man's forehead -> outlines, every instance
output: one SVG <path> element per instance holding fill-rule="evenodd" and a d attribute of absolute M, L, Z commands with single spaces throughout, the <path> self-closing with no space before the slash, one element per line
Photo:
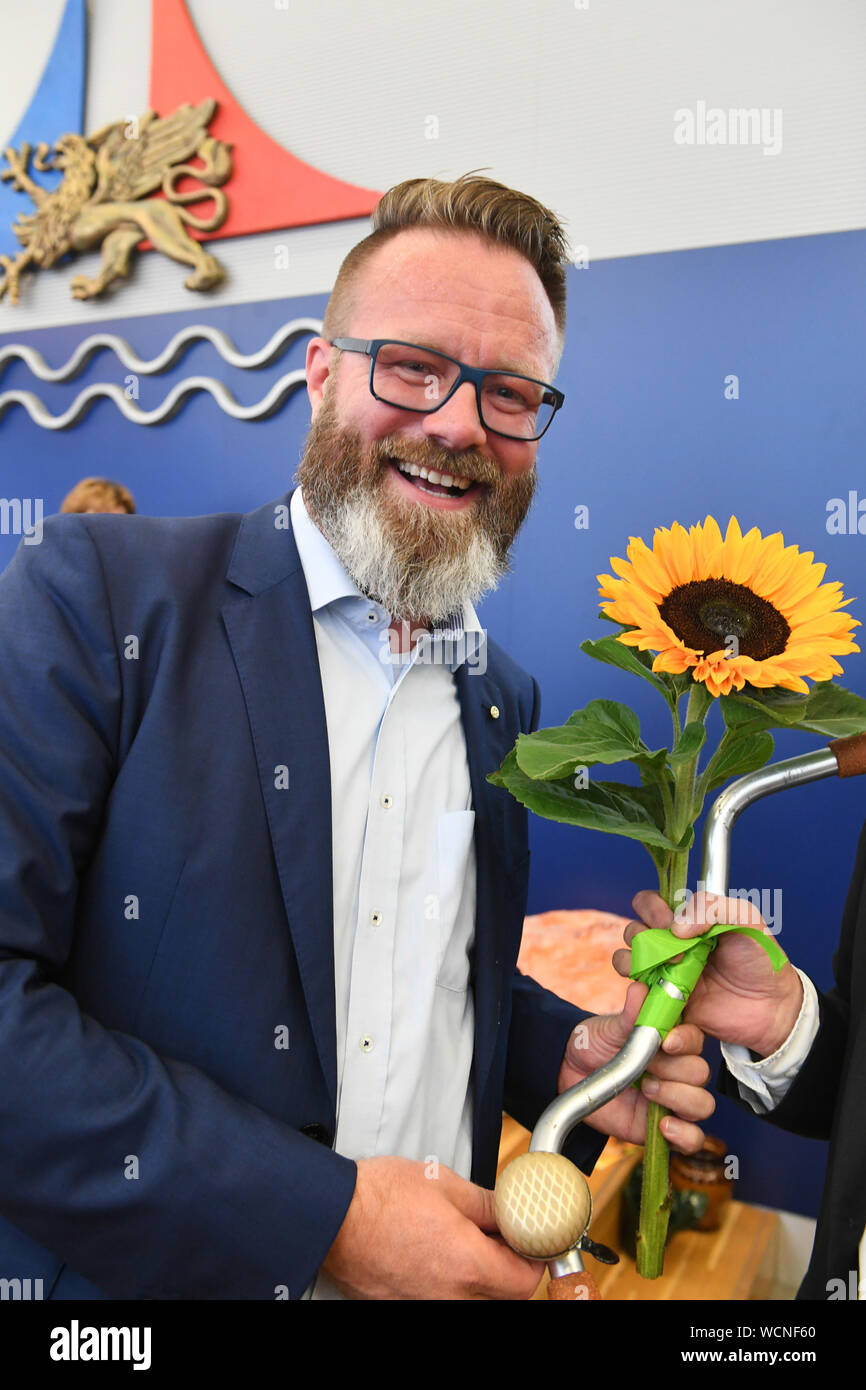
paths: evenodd
<path fill-rule="evenodd" d="M 496 365 L 511 366 L 516 370 L 538 370 L 539 360 L 555 360 L 558 344 L 554 313 L 540 279 L 530 262 L 514 249 L 496 244 L 474 232 L 413 228 L 400 232 L 377 250 L 362 270 L 355 298 L 352 333 L 364 336 L 397 336 L 439 347 L 458 356 L 463 350 L 497 354 Z"/>

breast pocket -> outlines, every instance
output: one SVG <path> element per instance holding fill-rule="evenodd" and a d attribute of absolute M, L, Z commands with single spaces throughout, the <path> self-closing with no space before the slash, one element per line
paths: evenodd
<path fill-rule="evenodd" d="M 469 954 L 474 938 L 476 885 L 475 880 L 474 828 L 475 811 L 441 813 L 437 823 L 436 878 L 439 937 L 439 966 L 436 983 L 447 990 L 464 991 L 468 988 L 470 968 Z"/>

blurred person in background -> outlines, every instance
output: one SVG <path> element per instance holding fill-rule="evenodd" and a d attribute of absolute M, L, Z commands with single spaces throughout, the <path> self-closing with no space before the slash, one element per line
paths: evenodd
<path fill-rule="evenodd" d="M 64 498 L 60 507 L 60 512 L 66 514 L 89 514 L 100 513 L 123 514 L 136 514 L 136 506 L 131 492 L 120 483 L 103 478 L 89 477 L 80 480 Z"/>

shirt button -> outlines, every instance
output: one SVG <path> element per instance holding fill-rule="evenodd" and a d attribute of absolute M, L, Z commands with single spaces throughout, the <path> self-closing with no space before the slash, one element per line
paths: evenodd
<path fill-rule="evenodd" d="M 370 921 L 372 926 L 376 927 L 382 923 L 382 916 L 381 912 L 373 910 L 370 914 Z"/>
<path fill-rule="evenodd" d="M 363 1052 L 370 1052 L 375 1044 L 373 1038 L 368 1035 L 363 1035 L 359 1041 L 359 1046 Z"/>
<path fill-rule="evenodd" d="M 393 798 L 388 794 L 383 794 L 381 798 L 381 804 L 384 809 L 390 809 L 393 803 Z"/>
<path fill-rule="evenodd" d="M 367 619 L 369 623 L 374 623 L 378 621 L 378 614 L 374 611 L 369 611 L 367 615 Z"/>

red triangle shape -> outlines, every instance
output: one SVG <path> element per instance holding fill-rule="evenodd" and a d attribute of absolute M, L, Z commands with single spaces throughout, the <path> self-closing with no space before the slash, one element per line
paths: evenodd
<path fill-rule="evenodd" d="M 152 37 L 150 105 L 162 117 L 186 103 L 196 105 L 211 97 L 219 103 L 208 133 L 232 146 L 234 171 L 225 188 L 230 200 L 226 222 L 216 231 L 196 239 L 223 238 L 276 229 L 369 216 L 382 194 L 343 182 L 302 161 L 262 131 L 237 102 L 218 75 L 203 46 L 183 0 L 152 0 Z"/>

